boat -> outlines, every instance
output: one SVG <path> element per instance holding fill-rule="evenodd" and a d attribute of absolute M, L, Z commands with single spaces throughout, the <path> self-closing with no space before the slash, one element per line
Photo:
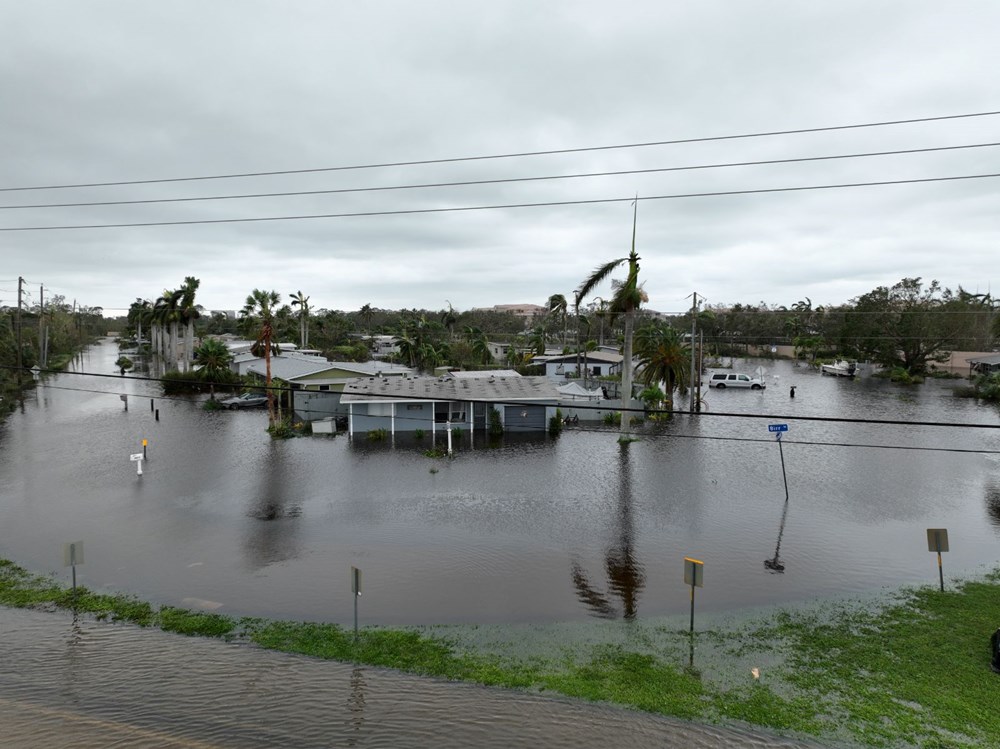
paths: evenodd
<path fill-rule="evenodd" d="M 850 362 L 843 360 L 838 360 L 832 364 L 821 364 L 821 373 L 828 375 L 852 378 L 857 374 L 857 362 L 852 361 Z"/>

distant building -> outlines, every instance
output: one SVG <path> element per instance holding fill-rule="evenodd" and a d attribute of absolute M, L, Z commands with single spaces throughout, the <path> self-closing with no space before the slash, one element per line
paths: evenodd
<path fill-rule="evenodd" d="M 546 307 L 540 305 L 530 304 L 503 304 L 482 308 L 473 308 L 478 311 L 492 311 L 502 313 L 510 313 L 518 317 L 529 319 L 539 316 L 544 316 L 548 311 Z"/>

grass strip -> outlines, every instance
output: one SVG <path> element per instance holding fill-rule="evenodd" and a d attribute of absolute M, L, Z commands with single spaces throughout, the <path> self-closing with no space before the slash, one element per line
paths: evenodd
<path fill-rule="evenodd" d="M 892 599 L 861 605 L 827 604 L 799 610 L 779 610 L 769 617 L 697 634 L 697 669 L 686 631 L 655 624 L 620 623 L 629 633 L 624 642 L 558 640 L 558 644 L 520 657 L 508 642 L 489 643 L 436 628 L 392 629 L 366 626 L 356 640 L 352 632 L 335 624 L 262 620 L 154 606 L 127 595 L 101 594 L 79 587 L 76 595 L 50 577 L 32 574 L 11 562 L 0 559 L 0 604 L 16 607 L 74 609 L 103 620 L 120 621 L 182 634 L 249 642 L 261 647 L 308 656 L 392 668 L 417 674 L 505 687 L 544 691 L 700 721 L 745 724 L 832 741 L 878 747 L 995 747 L 1000 733 L 1000 676 L 990 670 L 989 636 L 1000 624 L 1000 569 L 943 593 L 934 588 L 907 589 Z M 750 673 L 757 664 L 759 679 Z M 519 638 L 532 636 L 517 629 Z"/>

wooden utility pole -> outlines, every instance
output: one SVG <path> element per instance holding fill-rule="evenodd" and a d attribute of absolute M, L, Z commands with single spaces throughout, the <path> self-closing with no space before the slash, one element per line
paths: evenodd
<path fill-rule="evenodd" d="M 17 344 L 16 361 L 18 386 L 20 387 L 22 379 L 22 369 L 23 365 L 22 356 L 22 320 L 21 313 L 23 301 L 23 289 L 24 279 L 19 276 L 18 281 L 18 298 L 16 314 Z"/>
<path fill-rule="evenodd" d="M 692 323 L 690 345 L 691 363 L 690 370 L 689 393 L 689 411 L 693 414 L 695 411 L 695 404 L 696 400 L 695 391 L 696 363 L 695 349 L 696 345 L 697 298 L 697 292 L 692 293 Z"/>
<path fill-rule="evenodd" d="M 40 284 L 39 311 L 39 328 L 38 332 L 39 340 L 39 361 L 38 363 L 41 368 L 45 368 L 46 363 L 45 348 L 44 302 L 44 286 Z"/>

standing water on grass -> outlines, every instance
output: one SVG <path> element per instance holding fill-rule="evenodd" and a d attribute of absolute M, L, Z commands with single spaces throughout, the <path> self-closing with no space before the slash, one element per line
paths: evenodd
<path fill-rule="evenodd" d="M 77 358 L 69 372 L 44 379 L 0 429 L 0 554 L 32 570 L 70 577 L 62 565 L 63 543 L 84 540 L 87 562 L 77 569 L 81 585 L 130 593 L 155 602 L 246 615 L 353 623 L 350 567 L 363 570 L 360 624 L 531 623 L 683 615 L 690 605 L 681 562 L 686 555 L 703 561 L 705 585 L 697 593 L 698 610 L 721 611 L 937 581 L 936 557 L 926 550 L 926 528 L 948 528 L 951 549 L 944 557 L 944 576 L 970 574 L 997 563 L 1000 540 L 1000 430 L 997 409 L 952 396 L 953 383 L 934 381 L 907 387 L 872 378 L 834 379 L 789 362 L 765 363 L 767 390 L 709 391 L 707 413 L 642 428 L 639 441 L 621 446 L 614 432 L 580 425 L 555 437 L 509 439 L 493 449 L 464 434 L 452 460 L 425 457 L 431 438 L 377 442 L 340 435 L 271 441 L 265 411 L 207 412 L 193 398 L 162 398 L 157 383 L 117 375 L 115 346 L 106 341 Z M 786 505 L 778 446 L 768 424 L 788 423 L 782 444 L 790 498 Z M 139 477 L 129 455 L 140 452 L 148 439 L 148 458 Z M 825 421 L 822 417 L 906 422 L 890 425 Z M 912 422 L 949 422 L 957 427 L 915 426 Z"/>

